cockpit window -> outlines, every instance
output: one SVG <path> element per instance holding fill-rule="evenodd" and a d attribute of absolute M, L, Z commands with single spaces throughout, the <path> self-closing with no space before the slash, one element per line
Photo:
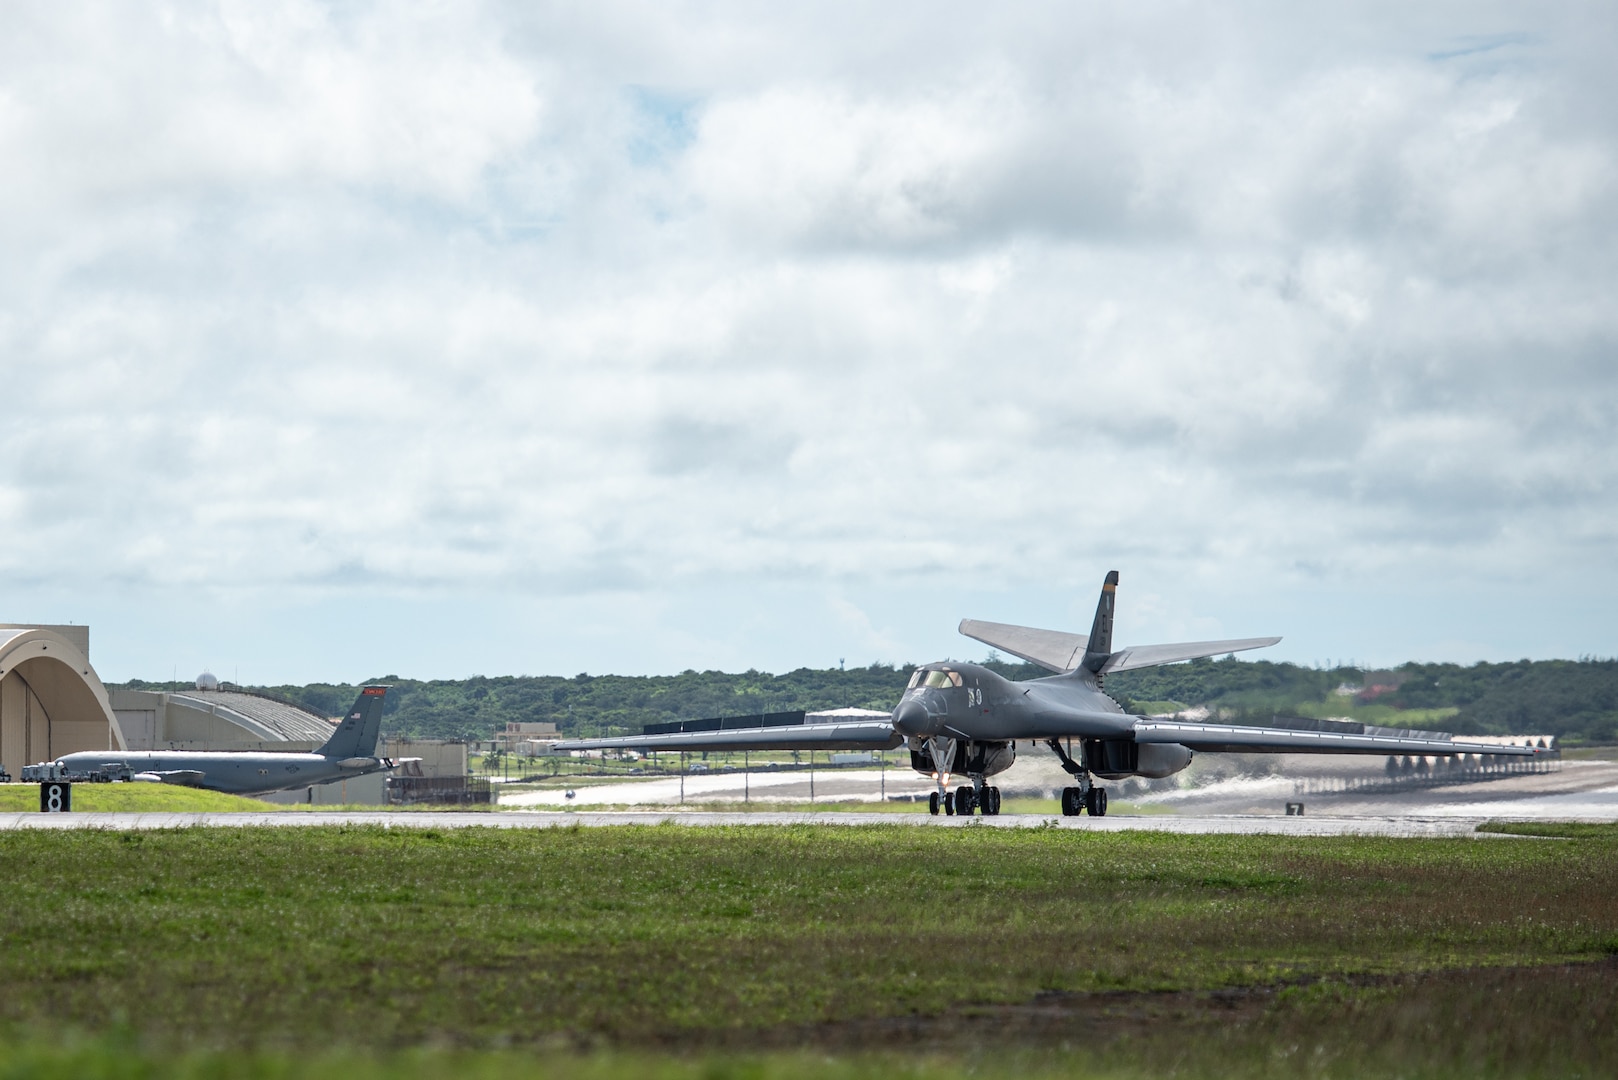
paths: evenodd
<path fill-rule="evenodd" d="M 925 686 L 931 688 L 959 687 L 963 684 L 959 675 L 951 671 L 937 670 L 926 673 Z"/>
<path fill-rule="evenodd" d="M 915 689 L 927 673 L 924 669 L 917 669 L 912 675 L 906 689 Z"/>

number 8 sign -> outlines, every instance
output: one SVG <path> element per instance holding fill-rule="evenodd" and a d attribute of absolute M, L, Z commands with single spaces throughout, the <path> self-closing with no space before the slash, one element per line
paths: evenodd
<path fill-rule="evenodd" d="M 71 782 L 43 782 L 40 786 L 40 813 L 62 813 L 71 811 Z"/>

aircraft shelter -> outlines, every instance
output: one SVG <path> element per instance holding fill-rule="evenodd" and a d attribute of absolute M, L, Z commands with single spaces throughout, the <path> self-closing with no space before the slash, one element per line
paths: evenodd
<path fill-rule="evenodd" d="M 24 765 L 53 759 L 75 751 L 127 749 L 107 691 L 88 660 L 88 627 L 78 626 L 22 626 L 0 623 L 0 763 L 16 776 Z"/>

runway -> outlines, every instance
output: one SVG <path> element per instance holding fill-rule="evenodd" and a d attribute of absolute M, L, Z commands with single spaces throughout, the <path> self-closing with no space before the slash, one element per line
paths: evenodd
<path fill-rule="evenodd" d="M 450 812 L 428 811 L 327 812 L 290 810 L 277 812 L 213 813 L 0 813 L 0 829 L 94 829 L 132 831 L 185 828 L 300 827 L 371 825 L 392 828 L 497 828 L 501 829 L 677 825 L 700 827 L 739 826 L 846 826 L 879 825 L 901 828 L 1052 828 L 1064 831 L 1313 836 L 1488 837 L 1475 831 L 1488 817 L 1398 815 L 1343 817 L 1120 815 L 1101 818 L 1030 815 L 961 818 L 909 813 L 721 813 L 658 811 L 596 812 Z"/>
<path fill-rule="evenodd" d="M 878 802 L 897 794 L 923 798 L 933 789 L 933 781 L 906 768 L 885 769 L 833 769 L 814 774 L 800 770 L 776 772 L 759 769 L 747 774 L 729 771 L 582 785 L 570 790 L 557 789 L 499 793 L 499 806 L 506 808 L 534 808 L 671 806 L 681 801 L 693 802 L 712 801 L 739 803 L 746 799 L 761 803 L 808 803 L 815 795 L 824 800 Z"/>

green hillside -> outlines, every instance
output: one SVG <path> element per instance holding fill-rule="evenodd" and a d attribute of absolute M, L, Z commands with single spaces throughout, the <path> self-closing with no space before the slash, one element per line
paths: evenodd
<path fill-rule="evenodd" d="M 1438 728 L 1469 734 L 1541 733 L 1558 735 L 1571 744 L 1618 743 L 1618 661 L 1590 659 L 1463 665 L 1407 663 L 1391 673 L 1396 687 L 1370 696 L 1337 692 L 1342 688 L 1361 688 L 1368 673 L 1354 668 L 1318 669 L 1287 663 L 1224 658 L 1109 675 L 1105 687 L 1130 711 L 1165 711 L 1204 704 L 1233 721 L 1260 722 L 1276 716 L 1345 716 L 1385 726 Z M 393 684 L 384 709 L 387 732 L 420 737 L 481 739 L 515 721 L 551 721 L 564 733 L 582 735 L 639 730 L 645 723 L 796 709 L 815 710 L 853 706 L 889 710 L 898 702 L 911 666 L 874 665 L 846 670 L 802 668 L 788 673 L 688 671 L 672 676 L 505 676 L 423 681 L 389 675 L 372 681 Z M 359 685 L 310 684 L 255 688 L 334 716 L 351 703 Z M 987 664 L 1013 680 L 1048 674 L 1030 665 L 992 660 Z M 130 688 L 185 688 L 190 685 L 134 681 Z"/>
<path fill-rule="evenodd" d="M 1211 706 L 1233 719 L 1254 722 L 1276 715 L 1345 716 L 1386 726 L 1437 727 L 1463 734 L 1553 733 L 1571 744 L 1618 743 L 1618 660 L 1484 662 L 1473 665 L 1407 663 L 1390 672 L 1398 686 L 1367 701 L 1364 695 L 1334 693 L 1340 687 L 1363 687 L 1367 673 L 1353 668 L 1315 669 L 1289 664 L 1226 658 L 1141 670 L 1108 677 L 1106 688 L 1130 709 L 1147 702 Z"/>

